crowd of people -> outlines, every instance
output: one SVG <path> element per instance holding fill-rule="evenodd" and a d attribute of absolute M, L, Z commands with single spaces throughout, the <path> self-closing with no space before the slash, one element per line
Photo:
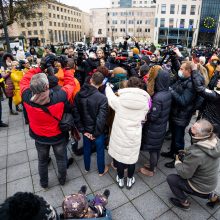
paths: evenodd
<path fill-rule="evenodd" d="M 67 145 L 70 139 L 73 140 L 72 149 L 75 154 L 83 154 L 85 172 L 90 172 L 91 155 L 95 150 L 97 154 L 97 167 L 100 178 L 106 174 L 111 167 L 117 171 L 116 182 L 120 188 L 126 187 L 130 190 L 135 183 L 135 167 L 141 150 L 149 152 L 150 158 L 138 171 L 143 175 L 154 178 L 160 156 L 172 159 L 164 165 L 168 168 L 176 168 L 177 174 L 168 175 L 167 182 L 176 198 L 169 198 L 172 204 L 185 210 L 189 209 L 190 205 L 186 194 L 191 194 L 209 200 L 209 205 L 213 206 L 219 202 L 219 197 L 214 191 L 217 186 L 220 152 L 220 146 L 218 142 L 220 135 L 220 54 L 218 49 L 212 52 L 209 57 L 193 53 L 192 56 L 184 57 L 176 46 L 169 45 L 161 52 L 151 45 L 151 48 L 141 48 L 136 41 L 133 48 L 130 49 L 126 39 L 120 48 L 97 48 L 93 47 L 88 51 L 71 46 L 65 50 L 65 54 L 58 56 L 51 51 L 49 47 L 45 47 L 45 56 L 40 59 L 34 59 L 34 48 L 25 54 L 15 56 L 0 50 L 1 71 L 0 78 L 2 95 L 1 100 L 7 97 L 11 116 L 23 111 L 26 125 L 28 123 L 30 136 L 34 139 L 38 155 L 38 165 L 41 188 L 48 189 L 48 165 L 50 148 L 52 147 L 55 155 L 59 174 L 58 179 L 60 184 L 64 185 L 66 181 L 67 169 L 72 160 L 67 158 Z M 189 130 L 191 141 L 191 146 L 185 146 L 184 135 L 194 114 L 198 115 L 196 122 Z M 160 152 L 165 138 L 171 139 L 170 152 Z M 105 148 L 112 159 L 111 165 L 105 164 Z M 0 127 L 8 127 L 1 119 L 2 108 L 0 104 Z M 83 139 L 83 149 L 78 148 L 78 142 L 81 135 Z M 21 59 L 24 55 L 26 59 Z"/>

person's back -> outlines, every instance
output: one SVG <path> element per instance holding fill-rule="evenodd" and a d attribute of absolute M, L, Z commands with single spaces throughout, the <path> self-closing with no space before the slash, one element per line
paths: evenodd
<path fill-rule="evenodd" d="M 97 90 L 102 84 L 104 77 L 100 72 L 95 72 L 92 76 L 90 80 L 90 84 L 85 83 L 81 90 L 77 94 L 74 101 L 74 106 L 73 113 L 76 125 L 79 130 L 83 135 L 83 141 L 84 161 L 85 169 L 87 173 L 90 169 L 90 162 L 91 148 L 93 142 L 96 146 L 97 155 L 98 171 L 100 176 L 102 176 L 109 170 L 105 166 L 104 145 L 104 130 L 106 122 L 108 111 L 108 107 L 107 98 Z"/>

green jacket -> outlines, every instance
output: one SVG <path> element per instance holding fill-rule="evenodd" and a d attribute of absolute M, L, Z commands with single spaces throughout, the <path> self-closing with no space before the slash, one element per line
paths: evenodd
<path fill-rule="evenodd" d="M 207 194 L 211 192 L 216 189 L 218 181 L 219 162 L 220 152 L 220 146 L 216 137 L 208 140 L 202 140 L 196 143 L 189 147 L 186 151 L 186 155 L 183 162 L 176 161 L 175 165 L 177 172 L 183 179 L 187 179 L 190 186 L 194 190 L 198 192 Z"/>

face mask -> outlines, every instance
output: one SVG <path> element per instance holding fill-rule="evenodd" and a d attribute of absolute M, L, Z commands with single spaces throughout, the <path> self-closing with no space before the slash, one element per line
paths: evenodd
<path fill-rule="evenodd" d="M 183 72 L 180 70 L 178 71 L 178 75 L 180 78 L 184 78 Z"/>
<path fill-rule="evenodd" d="M 109 62 L 113 62 L 111 63 L 115 62 L 115 57 L 110 57 L 109 60 Z"/>
<path fill-rule="evenodd" d="M 217 62 L 219 61 L 215 60 L 211 62 L 214 64 L 212 65 L 217 65 Z"/>

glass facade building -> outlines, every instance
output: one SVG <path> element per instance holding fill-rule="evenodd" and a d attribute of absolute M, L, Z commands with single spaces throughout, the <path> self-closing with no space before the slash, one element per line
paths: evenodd
<path fill-rule="evenodd" d="M 198 44 L 213 44 L 216 32 L 217 32 L 217 28 L 220 14 L 220 2 L 216 0 L 203 0 L 202 3 L 200 23 L 199 27 Z"/>
<path fill-rule="evenodd" d="M 128 8 L 132 7 L 132 0 L 120 0 L 120 7 L 123 8 Z"/>

